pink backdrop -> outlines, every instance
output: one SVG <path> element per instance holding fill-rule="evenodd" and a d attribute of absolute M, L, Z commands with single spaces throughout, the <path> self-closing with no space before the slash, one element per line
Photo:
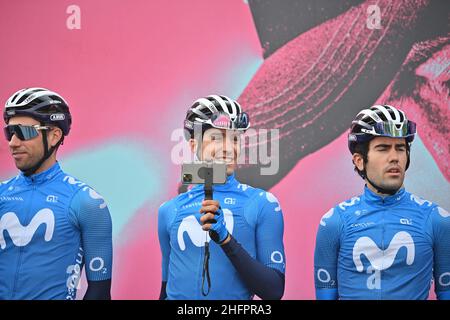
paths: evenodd
<path fill-rule="evenodd" d="M 63 169 L 90 184 L 106 198 L 113 218 L 114 242 L 113 299 L 154 299 L 158 297 L 161 280 L 161 258 L 157 236 L 157 209 L 161 203 L 176 195 L 180 168 L 170 162 L 170 152 L 175 143 L 170 140 L 172 131 L 181 126 L 187 107 L 198 97 L 213 93 L 220 93 L 239 99 L 256 117 L 256 125 L 261 127 L 264 119 L 257 116 L 257 98 L 271 99 L 278 93 L 270 91 L 276 80 L 281 92 L 300 76 L 295 72 L 303 57 L 314 59 L 321 33 L 325 39 L 328 28 L 350 15 L 365 14 L 369 2 L 362 2 L 336 17 L 307 30 L 264 60 L 262 47 L 249 4 L 241 0 L 199 0 L 189 1 L 145 0 L 125 1 L 115 0 L 35 1 L 17 0 L 0 2 L 0 101 L 5 101 L 15 91 L 26 86 L 42 86 L 58 92 L 68 100 L 74 121 L 71 133 L 59 154 Z M 311 143 L 307 153 L 295 148 L 306 138 L 290 130 L 291 137 L 301 137 L 301 141 L 287 139 L 281 149 L 287 162 L 282 164 L 286 170 L 268 185 L 280 201 L 285 217 L 285 242 L 287 263 L 285 299 L 312 299 L 314 295 L 313 274 L 313 254 L 316 230 L 321 216 L 332 206 L 361 192 L 364 182 L 353 172 L 344 129 L 356 112 L 342 109 L 341 129 L 337 129 L 324 140 L 320 140 L 320 130 L 316 138 L 321 144 Z M 414 75 L 422 77 L 413 91 L 397 94 L 395 86 L 408 64 L 422 48 L 406 43 L 408 57 L 403 58 L 387 84 L 383 84 L 374 99 L 368 98 L 360 108 L 385 100 L 407 106 L 407 113 L 419 123 L 419 136 L 413 147 L 412 162 L 405 185 L 411 191 L 450 209 L 448 124 L 450 109 L 448 94 L 450 53 L 448 36 L 430 39 L 438 42 L 438 49 L 425 51 L 427 59 L 415 66 Z M 0 146 L 0 178 L 12 177 L 16 173 L 5 140 Z M 80 29 L 69 29 L 66 24 L 72 13 L 65 12 L 71 4 L 80 8 Z M 294 106 L 289 103 L 272 103 L 268 108 L 277 115 Z M 438 123 L 447 120 L 440 128 L 426 114 L 425 110 L 439 112 Z M 430 103 L 429 109 L 421 108 L 417 94 Z M 329 107 L 334 111 L 341 95 L 337 95 Z M 419 1 L 416 8 L 427 7 L 427 1 Z M 306 120 L 300 120 L 293 126 L 300 129 Z M 296 56 L 298 42 L 304 51 Z M 395 37 L 391 37 L 390 45 L 396 47 Z M 269 121 L 270 127 L 281 126 Z M 314 127 L 323 129 L 319 122 Z"/>

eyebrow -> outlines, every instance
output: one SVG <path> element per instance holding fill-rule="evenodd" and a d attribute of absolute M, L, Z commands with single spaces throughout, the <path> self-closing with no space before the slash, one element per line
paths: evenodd
<path fill-rule="evenodd" d="M 378 144 L 373 147 L 375 148 L 388 148 L 392 146 L 392 144 Z M 406 147 L 406 144 L 404 143 L 399 143 L 401 144 L 396 144 L 393 146 L 398 147 Z"/>

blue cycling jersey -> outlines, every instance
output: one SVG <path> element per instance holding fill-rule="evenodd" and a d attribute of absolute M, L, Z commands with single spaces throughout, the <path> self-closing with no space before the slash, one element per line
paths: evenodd
<path fill-rule="evenodd" d="M 22 174 L 0 185 L 0 299 L 74 299 L 83 266 L 86 262 L 86 279 L 94 281 L 111 279 L 112 251 L 112 227 L 109 211 L 103 198 L 87 185 L 64 173 L 57 162 L 52 167 L 43 172 L 27 177 Z"/>
<path fill-rule="evenodd" d="M 201 292 L 204 247 L 205 241 L 210 241 L 208 233 L 202 230 L 199 220 L 201 216 L 199 212 L 204 196 L 203 186 L 199 185 L 160 206 L 158 217 L 158 231 L 162 255 L 162 280 L 167 282 L 166 292 L 168 299 L 250 299 L 254 296 L 245 285 L 234 267 L 219 245 L 211 241 L 210 246 L 210 261 L 211 289 L 209 294 L 205 298 Z M 285 269 L 285 259 L 283 241 L 283 218 L 280 206 L 276 198 L 270 193 L 239 183 L 233 175 L 227 178 L 226 184 L 214 186 L 213 198 L 219 202 L 223 212 L 227 229 L 251 256 L 266 266 L 284 273 Z"/>
<path fill-rule="evenodd" d="M 316 294 L 318 299 L 427 299 L 434 272 L 435 290 L 439 299 L 448 299 L 450 292 L 450 214 L 432 202 L 420 198 L 402 189 L 392 196 L 381 197 L 366 187 L 363 195 L 341 203 L 326 213 L 321 219 L 317 235 L 314 263 Z"/>

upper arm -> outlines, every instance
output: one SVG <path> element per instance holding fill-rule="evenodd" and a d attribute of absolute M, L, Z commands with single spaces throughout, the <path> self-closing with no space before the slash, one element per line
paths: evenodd
<path fill-rule="evenodd" d="M 167 281 L 168 276 L 168 272 L 170 251 L 170 241 L 169 222 L 171 217 L 174 213 L 174 207 L 170 203 L 166 202 L 159 207 L 158 214 L 158 234 L 159 242 L 161 250 L 162 258 L 162 281 Z"/>
<path fill-rule="evenodd" d="M 434 266 L 433 268 L 435 283 L 435 290 L 438 299 L 450 299 L 450 213 L 439 207 L 434 207 L 431 216 L 433 235 Z"/>
<path fill-rule="evenodd" d="M 267 192 L 261 196 L 265 198 L 262 199 L 260 210 L 258 214 L 256 230 L 256 246 L 257 260 L 269 267 L 277 270 L 284 274 L 285 272 L 285 257 L 283 240 L 284 226 L 283 216 L 280 204 L 276 198 L 271 193 Z"/>
<path fill-rule="evenodd" d="M 340 235 L 342 228 L 342 222 L 339 214 L 334 207 L 333 209 L 331 209 L 321 218 L 316 238 L 316 242 L 314 256 L 314 274 L 316 293 L 317 299 L 326 298 L 337 298 L 337 268 L 340 243 Z"/>
<path fill-rule="evenodd" d="M 110 213 L 104 199 L 89 187 L 85 187 L 79 190 L 72 200 L 69 211 L 76 224 L 80 230 L 84 257 L 86 274 L 89 281 L 99 281 L 111 279 L 112 271 L 112 223 Z"/>

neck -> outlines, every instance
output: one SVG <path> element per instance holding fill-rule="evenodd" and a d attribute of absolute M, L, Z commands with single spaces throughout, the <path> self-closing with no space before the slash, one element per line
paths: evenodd
<path fill-rule="evenodd" d="M 403 183 L 398 189 L 386 189 L 377 185 L 371 181 L 367 176 L 366 178 L 366 184 L 369 189 L 376 194 L 379 195 L 383 197 L 390 196 L 396 193 L 400 189 L 403 187 Z"/>
<path fill-rule="evenodd" d="M 38 174 L 47 170 L 53 166 L 56 162 L 56 158 L 54 154 L 47 159 L 44 162 L 33 174 Z"/>

